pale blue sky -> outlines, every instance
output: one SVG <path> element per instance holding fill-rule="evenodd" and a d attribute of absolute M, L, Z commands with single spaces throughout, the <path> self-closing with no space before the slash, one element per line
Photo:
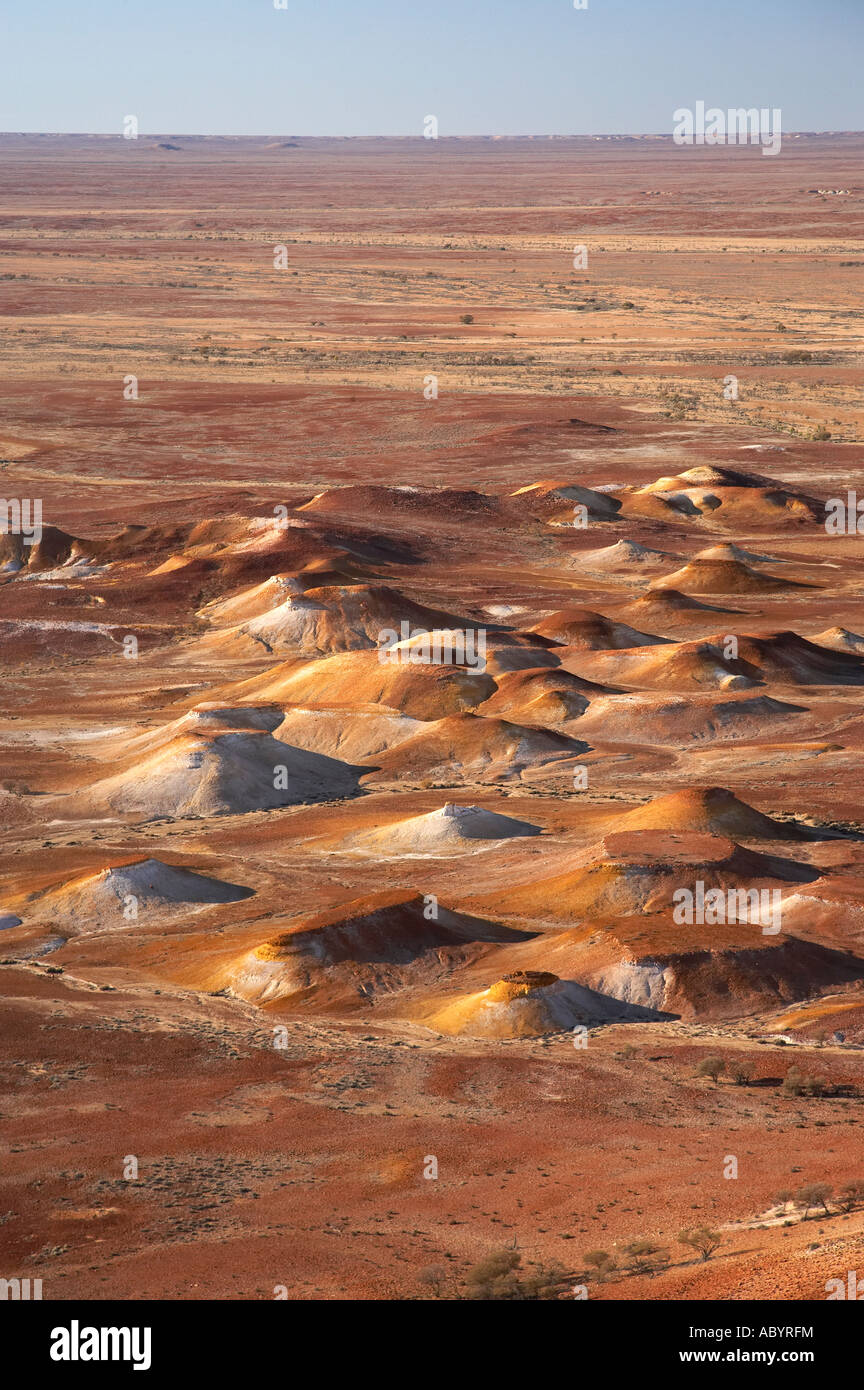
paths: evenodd
<path fill-rule="evenodd" d="M 277 11 L 272 0 L 0 0 L 0 130 L 120 132 L 125 114 L 138 115 L 142 133 L 321 135 L 421 135 L 424 115 L 437 115 L 440 135 L 670 132 L 674 108 L 695 105 L 781 107 L 784 129 L 864 129 L 864 0 L 594 0 L 581 12 L 568 0 L 291 0 Z"/>

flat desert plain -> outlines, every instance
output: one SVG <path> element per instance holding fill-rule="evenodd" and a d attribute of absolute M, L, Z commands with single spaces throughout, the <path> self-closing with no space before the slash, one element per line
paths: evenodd
<path fill-rule="evenodd" d="M 864 811 L 864 537 L 855 529 L 864 488 L 861 285 L 864 268 L 864 136 L 803 134 L 766 159 L 757 148 L 677 149 L 669 139 L 375 140 L 0 136 L 0 470 L 6 525 L 0 540 L 3 1077 L 0 1227 L 4 1276 L 42 1279 L 45 1299 L 429 1299 L 497 1296 L 476 1267 L 501 1250 L 553 1297 L 607 1300 L 814 1300 L 864 1264 Z"/>

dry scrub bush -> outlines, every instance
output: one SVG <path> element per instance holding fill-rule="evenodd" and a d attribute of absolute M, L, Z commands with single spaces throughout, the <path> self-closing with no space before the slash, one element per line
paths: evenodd
<path fill-rule="evenodd" d="M 614 1257 L 611 1253 L 601 1250 L 593 1250 L 585 1253 L 584 1258 L 585 1262 L 592 1270 L 596 1278 L 601 1281 L 608 1277 L 616 1268 L 616 1262 Z"/>
<path fill-rule="evenodd" d="M 463 1297 L 477 1301 L 504 1301 L 555 1300 L 559 1295 L 565 1271 L 558 1265 L 539 1266 L 536 1272 L 531 1274 L 520 1272 L 521 1256 L 517 1251 L 507 1249 L 491 1253 L 469 1269 L 465 1279 L 466 1288 Z"/>
<path fill-rule="evenodd" d="M 678 1242 L 695 1250 L 699 1253 L 703 1262 L 707 1262 L 712 1254 L 722 1243 L 722 1237 L 720 1233 L 703 1226 L 690 1230 L 684 1230 L 678 1234 Z"/>
<path fill-rule="evenodd" d="M 698 1064 L 696 1070 L 696 1074 L 700 1076 L 709 1076 L 717 1084 L 720 1075 L 725 1071 L 725 1063 L 722 1057 L 716 1055 L 712 1055 L 702 1059 Z"/>
<path fill-rule="evenodd" d="M 798 1067 L 793 1065 L 787 1072 L 783 1084 L 783 1090 L 788 1094 L 799 1096 L 805 1095 L 810 1096 L 820 1096 L 825 1088 L 825 1082 L 821 1079 L 802 1072 Z"/>
<path fill-rule="evenodd" d="M 829 1215 L 828 1201 L 832 1192 L 831 1186 L 826 1183 L 813 1183 L 803 1185 L 795 1195 L 795 1200 L 798 1205 L 804 1208 L 804 1218 L 806 1219 L 811 1209 L 818 1206 L 822 1207 L 826 1215 Z"/>

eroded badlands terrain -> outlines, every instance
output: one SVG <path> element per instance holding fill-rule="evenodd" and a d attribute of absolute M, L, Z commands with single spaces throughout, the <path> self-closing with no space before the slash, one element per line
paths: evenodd
<path fill-rule="evenodd" d="M 705 156 L 639 146 L 541 151 L 468 147 L 443 159 L 437 191 L 406 151 L 279 146 L 139 151 L 5 137 L 4 293 L 4 497 L 42 501 L 42 536 L 0 536 L 0 629 L 3 663 L 0 973 L 4 1062 L 0 1235 L 9 1272 L 43 1279 L 46 1298 L 271 1298 L 277 1285 L 300 1299 L 464 1296 L 466 1271 L 489 1252 L 516 1243 L 526 1268 L 553 1263 L 597 1299 L 816 1299 L 864 1258 L 864 1209 L 843 1187 L 864 1180 L 864 812 L 861 805 L 864 567 L 861 535 L 826 530 L 826 504 L 864 490 L 860 426 L 860 311 L 825 305 L 861 245 L 860 190 L 831 221 L 810 192 L 847 161 L 850 137 L 791 152 L 778 186 L 755 187 L 753 165 L 725 164 L 715 229 L 736 255 L 788 257 L 795 281 L 753 280 L 747 316 L 782 316 L 824 366 L 762 360 L 765 421 L 722 399 L 725 374 L 749 371 L 715 318 L 734 311 L 699 239 Z M 630 239 L 578 322 L 538 300 L 526 235 L 551 222 L 564 168 L 589 229 Z M 657 236 L 675 239 L 692 318 L 632 327 L 626 351 L 585 340 L 581 319 L 643 276 Z M 333 262 L 318 290 L 337 363 L 301 376 L 312 291 L 281 293 L 234 260 L 290 236 L 306 257 Z M 345 255 L 351 235 L 390 268 L 419 255 L 429 277 L 460 247 L 476 267 L 499 236 L 515 269 L 426 302 L 401 276 L 392 296 Z M 461 324 L 466 305 L 495 349 L 533 313 L 507 382 L 447 378 Z M 219 303 L 152 285 L 154 255 L 181 258 L 188 227 L 207 256 L 224 255 Z M 219 357 L 216 324 L 256 337 L 275 331 L 292 345 L 263 372 Z M 394 341 L 423 334 L 422 361 L 371 367 L 375 316 Z M 562 355 L 600 373 L 596 390 L 535 371 Z M 200 357 L 165 359 L 166 341 L 208 322 Z M 723 1239 L 706 1263 L 676 1237 L 705 1225 Z M 689 369 L 705 379 L 705 405 L 668 403 Z M 513 206 L 491 202 L 498 159 L 512 167 Z M 650 1274 L 625 1249 L 640 1240 L 669 1251 Z M 690 368 L 657 357 L 660 324 L 688 356 Z M 821 1182 L 832 1192 L 812 1209 L 781 1196 Z M 648 226 L 632 186 L 667 198 Z M 255 194 L 266 160 L 278 215 Z M 616 1262 L 602 1280 L 585 1255 L 600 1249 Z M 559 253 L 556 295 L 573 292 Z"/>

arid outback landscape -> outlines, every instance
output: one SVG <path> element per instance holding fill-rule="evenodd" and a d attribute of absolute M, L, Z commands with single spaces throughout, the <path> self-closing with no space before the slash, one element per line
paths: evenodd
<path fill-rule="evenodd" d="M 864 1263 L 864 538 L 854 530 L 864 487 L 864 135 L 788 136 L 778 159 L 751 148 L 676 148 L 670 139 L 356 140 L 0 136 L 0 485 L 8 514 L 41 504 L 41 535 L 0 535 L 3 1084 L 0 1220 L 4 1275 L 43 1280 L 44 1299 L 447 1299 L 497 1296 L 482 1262 L 505 1249 L 552 1296 L 598 1300 L 817 1300 Z M 848 529 L 825 527 L 833 498 L 851 508 Z M 758 894 L 770 915 L 734 913 Z"/>

